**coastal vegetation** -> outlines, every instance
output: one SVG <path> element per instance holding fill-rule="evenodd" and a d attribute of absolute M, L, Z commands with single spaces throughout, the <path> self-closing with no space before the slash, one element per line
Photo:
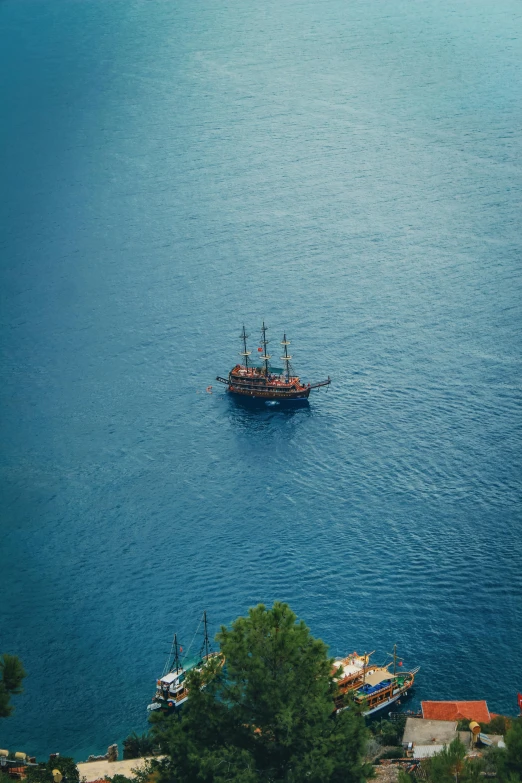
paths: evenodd
<path fill-rule="evenodd" d="M 269 781 L 323 783 L 363 783 L 371 774 L 371 768 L 363 759 L 368 733 L 362 716 L 352 703 L 347 702 L 346 709 L 337 713 L 334 704 L 337 686 L 324 642 L 314 638 L 303 621 L 299 621 L 287 604 L 276 602 L 270 610 L 261 604 L 249 610 L 248 616 L 236 619 L 229 630 L 223 626 L 217 637 L 226 666 L 213 659 L 203 671 L 195 669 L 188 674 L 191 696 L 182 712 L 171 716 L 152 715 L 152 735 L 165 759 L 152 764 L 158 783 L 192 783 L 199 780 L 209 782 L 265 783 Z"/>
<path fill-rule="evenodd" d="M 62 774 L 62 783 L 79 783 L 80 777 L 76 763 L 73 758 L 55 755 L 45 762 L 25 767 L 24 776 L 26 783 L 54 783 L 55 779 L 53 773 L 56 769 Z M 6 772 L 4 775 L 0 770 L 0 783 L 13 783 L 13 778 Z M 14 754 L 10 754 L 10 758 L 14 758 Z"/>
<path fill-rule="evenodd" d="M 398 783 L 479 783 L 487 778 L 503 783 L 522 783 L 522 718 L 494 717 L 489 724 L 480 724 L 484 733 L 503 735 L 505 747 L 491 746 L 474 756 L 458 737 L 433 756 L 415 764 L 405 763 L 402 741 L 406 717 L 394 716 L 394 720 L 372 720 L 367 727 L 360 709 L 345 695 L 344 710 L 335 710 L 340 696 L 335 673 L 324 642 L 313 637 L 304 622 L 298 619 L 287 604 L 276 602 L 270 610 L 261 604 L 233 622 L 230 628 L 222 626 L 217 638 L 219 655 L 206 658 L 206 665 L 187 671 L 190 697 L 183 709 L 172 714 L 152 713 L 150 731 L 140 735 L 133 733 L 123 741 L 125 759 L 155 756 L 141 770 L 134 770 L 132 780 L 119 773 L 108 779 L 109 783 L 218 783 L 364 783 L 375 776 L 373 764 L 380 762 L 394 764 L 400 759 L 401 768 L 395 773 Z M 55 783 L 56 769 L 62 774 L 62 783 L 81 783 L 74 759 L 53 755 L 48 762 L 25 766 L 26 783 Z M 12 713 L 9 697 L 22 691 L 21 684 L 26 675 L 19 658 L 5 653 L 0 659 L 2 718 Z M 13 780 L 0 770 L 0 783 L 9 783 Z M 457 729 L 467 730 L 470 722 L 464 721 Z"/>
<path fill-rule="evenodd" d="M 155 752 L 155 744 L 153 739 L 149 733 L 144 733 L 140 735 L 134 732 L 123 741 L 123 759 L 133 759 L 141 757 L 152 756 Z"/>
<path fill-rule="evenodd" d="M 0 718 L 8 717 L 14 711 L 14 707 L 10 702 L 11 696 L 20 694 L 23 690 L 22 685 L 22 681 L 26 677 L 26 673 L 20 660 L 17 656 L 4 653 L 0 658 Z"/>
<path fill-rule="evenodd" d="M 53 770 L 59 770 L 63 777 L 61 783 L 79 783 L 80 777 L 75 761 L 69 757 L 56 756 L 51 758 L 47 762 L 38 764 L 37 766 L 29 766 L 26 770 L 26 783 L 54 783 Z"/>
<path fill-rule="evenodd" d="M 512 725 L 512 719 L 506 716 L 500 715 L 495 715 L 489 723 L 480 722 L 480 726 L 481 732 L 488 734 L 495 734 L 504 736 L 511 727 Z M 467 731 L 469 727 L 469 719 L 458 720 L 457 730 L 462 731 Z"/>
<path fill-rule="evenodd" d="M 406 721 L 406 716 L 393 721 L 385 720 L 373 720 L 369 727 L 372 735 L 380 746 L 400 746 Z"/>
<path fill-rule="evenodd" d="M 261 605 L 249 610 L 248 616 L 238 618 L 230 628 L 222 627 L 217 637 L 222 658 L 211 657 L 204 668 L 196 667 L 187 674 L 190 697 L 183 710 L 170 715 L 153 712 L 150 732 L 141 736 L 133 734 L 124 741 L 125 758 L 159 754 L 162 758 L 150 762 L 138 775 L 138 783 L 190 783 L 198 780 L 207 783 L 262 783 L 337 782 L 362 783 L 375 775 L 370 762 L 404 758 L 402 739 L 406 717 L 389 720 L 372 720 L 367 728 L 359 709 L 347 698 L 344 711 L 336 712 L 335 705 L 338 689 L 326 645 L 314 637 L 286 604 L 276 602 L 270 610 Z M 486 748 L 479 757 L 470 757 L 465 746 L 458 737 L 440 753 L 423 761 L 409 773 L 399 770 L 399 783 L 477 783 L 487 777 L 503 783 L 522 783 L 522 720 L 497 716 L 482 729 L 505 736 L 506 748 Z M 123 777 L 112 783 L 128 783 Z"/>

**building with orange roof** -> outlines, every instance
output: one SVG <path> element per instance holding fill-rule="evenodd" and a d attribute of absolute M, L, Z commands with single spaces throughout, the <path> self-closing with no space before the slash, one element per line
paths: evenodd
<path fill-rule="evenodd" d="M 9 767 L 5 768 L 5 774 L 13 779 L 17 779 L 21 780 L 25 779 L 27 770 L 25 766 L 21 766 L 17 767 Z"/>
<path fill-rule="evenodd" d="M 491 717 L 487 704 L 485 700 L 480 701 L 425 701 L 421 702 L 423 718 L 429 720 L 454 721 L 464 720 L 463 719 L 476 721 L 480 723 L 490 723 Z"/>

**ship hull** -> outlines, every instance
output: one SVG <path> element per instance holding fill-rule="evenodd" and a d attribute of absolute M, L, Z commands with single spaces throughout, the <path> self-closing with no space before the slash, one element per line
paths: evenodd
<path fill-rule="evenodd" d="M 369 710 L 362 712 L 365 717 L 379 712 L 386 707 L 390 706 L 402 697 L 407 697 L 407 691 L 402 692 L 404 693 L 399 693 L 391 697 L 391 698 L 384 702 Z"/>
<path fill-rule="evenodd" d="M 418 668 L 404 675 L 393 675 L 394 682 L 390 684 L 385 683 L 382 688 L 377 685 L 364 692 L 364 688 L 369 688 L 368 684 L 364 685 L 356 692 L 354 697 L 355 703 L 362 707 L 363 714 L 366 716 L 379 712 L 384 708 L 407 696 L 409 691 L 413 688 L 415 675 L 420 670 Z M 373 676 L 370 673 L 369 678 Z"/>
<path fill-rule="evenodd" d="M 262 389 L 243 389 L 230 385 L 228 389 L 228 393 L 234 396 L 240 397 L 244 399 L 256 399 L 264 401 L 293 402 L 300 402 L 307 401 L 310 393 L 310 389 L 306 389 L 293 391 L 282 391 L 275 389 L 266 388 Z"/>
<path fill-rule="evenodd" d="M 405 688 L 394 694 L 391 694 L 389 698 L 368 709 L 368 705 L 364 705 L 363 708 L 362 714 L 366 717 L 377 713 L 393 704 L 402 698 L 406 698 L 408 695 L 408 690 L 409 689 Z M 342 707 L 337 711 L 341 711 L 348 707 Z"/>
<path fill-rule="evenodd" d="M 172 714 L 181 708 L 184 703 L 188 700 L 188 693 L 185 697 L 178 701 L 172 699 L 166 700 L 153 700 L 151 704 L 147 708 L 148 711 L 151 712 L 159 711 L 164 714 Z"/>

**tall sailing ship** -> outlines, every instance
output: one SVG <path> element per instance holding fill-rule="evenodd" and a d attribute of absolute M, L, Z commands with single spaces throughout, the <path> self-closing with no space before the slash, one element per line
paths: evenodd
<path fill-rule="evenodd" d="M 267 346 L 269 342 L 266 338 L 267 328 L 263 322 L 261 330 L 262 335 L 260 352 L 262 352 L 261 358 L 262 366 L 254 366 L 250 358 L 252 353 L 247 347 L 247 336 L 244 325 L 240 338 L 243 343 L 243 350 L 240 354 L 243 362 L 235 365 L 226 378 L 218 376 L 216 380 L 226 385 L 229 393 L 247 398 L 259 398 L 266 401 L 303 401 L 308 399 L 311 390 L 330 385 L 331 381 L 330 377 L 325 380 L 312 384 L 303 384 L 298 376 L 294 374 L 290 363 L 292 358 L 288 353 L 289 342 L 284 334 L 281 344 L 284 348 L 284 355 L 280 357 L 284 364 L 284 369 L 280 370 L 271 367 L 270 361 L 273 357 L 268 353 Z"/>
<path fill-rule="evenodd" d="M 390 662 L 381 666 L 369 663 L 373 653 L 359 655 L 355 652 L 345 658 L 334 660 L 334 670 L 340 694 L 336 702 L 337 710 L 344 709 L 344 697 L 348 694 L 352 694 L 354 702 L 361 707 L 364 715 L 373 714 L 407 696 L 414 683 L 415 677 L 421 667 L 408 671 L 402 671 L 402 662 L 397 660 L 396 645 Z M 390 670 L 393 662 L 393 671 Z"/>
<path fill-rule="evenodd" d="M 188 672 L 194 669 L 202 670 L 212 659 L 217 659 L 221 666 L 224 662 L 223 655 L 219 652 L 212 651 L 208 633 L 207 616 L 205 611 L 201 620 L 204 626 L 204 638 L 198 659 L 192 663 L 186 662 L 188 654 L 181 660 L 180 655 L 182 648 L 177 641 L 177 634 L 175 634 L 170 654 L 162 676 L 156 683 L 156 690 L 151 702 L 146 709 L 151 712 L 159 710 L 165 713 L 170 713 L 180 708 L 187 700 L 189 696 L 189 691 L 186 681 L 186 676 Z"/>

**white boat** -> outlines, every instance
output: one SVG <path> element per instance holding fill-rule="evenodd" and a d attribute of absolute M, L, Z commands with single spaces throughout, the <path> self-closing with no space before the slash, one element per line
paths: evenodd
<path fill-rule="evenodd" d="M 194 669 L 202 670 L 210 660 L 215 658 L 223 662 L 223 657 L 221 653 L 212 652 L 208 635 L 206 611 L 201 619 L 204 625 L 204 639 L 199 658 L 191 663 L 179 660 L 182 649 L 178 643 L 176 633 L 173 640 L 172 649 L 164 673 L 156 682 L 156 690 L 151 702 L 146 709 L 151 712 L 158 710 L 168 713 L 180 708 L 187 700 L 189 696 L 189 690 L 186 683 L 186 676 L 188 672 Z"/>

